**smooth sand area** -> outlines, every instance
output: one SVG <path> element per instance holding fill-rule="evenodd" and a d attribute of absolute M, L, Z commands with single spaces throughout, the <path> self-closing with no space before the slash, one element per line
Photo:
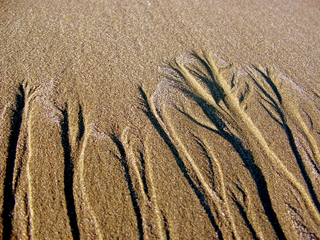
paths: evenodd
<path fill-rule="evenodd" d="M 320 3 L 315 0 L 226 1 L 166 0 L 117 1 L 101 0 L 0 0 L 0 228 L 0 239 L 320 239 Z"/>

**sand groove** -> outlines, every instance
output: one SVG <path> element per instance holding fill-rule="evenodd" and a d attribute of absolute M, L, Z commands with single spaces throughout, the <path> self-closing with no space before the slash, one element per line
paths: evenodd
<path fill-rule="evenodd" d="M 199 168 L 195 162 L 195 161 L 182 142 L 175 130 L 171 127 L 172 125 L 169 119 L 165 117 L 165 115 L 160 116 L 157 109 L 155 107 L 152 103 L 151 108 L 159 122 L 165 127 L 168 135 L 177 146 L 178 149 L 181 149 L 181 151 L 191 166 L 192 170 L 188 171 L 193 171 L 196 175 L 199 182 L 205 193 L 206 198 L 208 198 L 214 203 L 216 210 L 217 208 L 218 219 L 229 218 L 229 214 L 224 208 L 225 203 L 221 198 L 209 185 L 205 179 Z M 228 220 L 226 222 L 222 221 L 220 228 L 221 229 L 223 238 L 233 238 L 240 239 L 237 233 L 236 229 L 234 229 L 232 225 L 232 221 Z M 230 232 L 230 229 L 233 229 L 233 232 Z M 166 125 L 163 123 L 166 122 Z"/>
<path fill-rule="evenodd" d="M 69 120 L 67 107 L 66 105 L 66 109 L 61 109 L 62 114 L 63 118 L 60 123 L 61 130 L 61 139 L 64 152 L 65 169 L 64 170 L 64 188 L 66 200 L 67 210 L 73 237 L 75 239 L 79 239 L 79 232 L 75 204 L 74 195 L 73 191 L 74 187 L 73 178 L 74 180 L 74 163 L 71 154 L 71 149 L 69 137 Z"/>
<path fill-rule="evenodd" d="M 220 237 L 229 239 L 234 238 L 241 238 L 237 232 L 237 229 L 234 224 L 233 220 L 228 211 L 228 204 L 225 198 L 223 201 L 214 190 L 210 188 L 209 183 L 206 182 L 200 170 L 194 160 L 191 156 L 176 132 L 172 126 L 171 120 L 166 116 L 164 108 L 162 109 L 156 107 L 157 97 L 158 97 L 156 92 L 151 98 L 151 110 L 163 128 L 167 135 L 182 153 L 190 164 L 192 169 L 188 169 L 189 172 L 194 172 L 197 177 L 196 182 L 200 181 L 200 189 L 203 189 L 205 193 L 204 196 L 207 202 L 213 202 L 213 207 L 208 207 L 215 210 L 211 212 L 212 216 L 217 215 L 216 219 L 212 221 L 219 223 L 217 227 L 221 233 Z M 249 170 L 257 184 L 262 202 L 268 217 L 269 217 L 270 221 L 278 235 L 283 235 L 281 228 L 279 230 L 279 224 L 271 205 L 270 197 L 268 195 L 266 184 L 260 169 L 254 164 L 252 156 L 243 146 L 239 139 L 225 130 L 226 126 L 220 122 L 213 121 L 216 126 L 216 130 L 206 127 L 226 138 L 232 144 L 239 153 Z M 188 166 L 187 161 L 184 166 Z M 230 229 L 234 229 L 231 233 Z"/>
<path fill-rule="evenodd" d="M 222 197 L 221 202 L 215 202 L 215 204 L 217 204 L 222 205 L 217 208 L 219 209 L 226 208 L 225 213 L 222 214 L 223 218 L 221 218 L 221 222 L 227 221 L 227 223 L 224 223 L 225 227 L 230 227 L 230 224 L 233 232 L 233 237 L 237 239 L 242 239 L 239 235 L 235 221 L 232 215 L 232 212 L 229 205 L 228 201 L 228 197 L 227 195 L 225 182 L 224 175 L 220 162 L 215 156 L 213 152 L 210 148 L 206 141 L 201 141 L 201 139 L 197 138 L 196 139 L 196 140 L 201 147 L 202 147 L 206 154 L 207 158 L 215 163 L 217 167 L 217 171 L 219 175 L 219 179 L 222 187 Z M 254 230 L 251 234 L 255 235 Z M 226 233 L 225 236 L 227 236 Z"/>
<path fill-rule="evenodd" d="M 318 155 L 319 151 L 317 147 L 314 139 L 308 130 L 305 124 L 296 108 L 292 106 L 294 104 L 285 104 L 282 99 L 282 95 L 286 95 L 280 93 L 275 83 L 273 75 L 268 69 L 265 73 L 261 68 L 255 68 L 257 72 L 261 74 L 265 80 L 265 82 L 272 91 L 269 91 L 257 82 L 256 78 L 251 75 L 252 79 L 261 91 L 263 95 L 264 103 L 261 103 L 265 109 L 269 114 L 276 122 L 282 126 L 287 136 L 290 146 L 298 164 L 302 175 L 304 179 L 309 191 L 312 198 L 313 204 L 308 206 L 313 211 L 316 218 L 320 217 L 319 213 L 320 205 L 313 187 L 312 182 L 306 170 L 305 165 L 299 152 L 292 131 L 287 122 L 287 118 L 296 118 L 295 123 L 297 123 L 302 130 L 309 142 L 313 151 L 315 158 L 316 162 L 318 162 Z M 271 94 L 273 94 L 277 97 L 272 97 Z M 315 210 L 312 206 L 316 206 Z"/>
<path fill-rule="evenodd" d="M 184 114 L 193 121 L 211 131 L 221 136 L 231 143 L 243 161 L 243 162 L 250 172 L 257 186 L 260 198 L 265 211 L 268 218 L 278 236 L 284 236 L 278 220 L 272 206 L 269 194 L 267 188 L 266 181 L 259 167 L 255 163 L 253 157 L 250 152 L 246 149 L 240 139 L 235 135 L 227 127 L 228 122 L 235 122 L 232 117 L 228 112 L 230 110 L 222 110 L 220 115 L 215 115 L 215 110 L 211 106 L 207 105 L 203 99 L 196 97 L 194 94 L 192 95 L 198 103 L 202 108 L 208 118 L 213 125 L 213 127 L 209 125 L 201 123 L 194 117 L 185 113 Z M 154 113 L 165 128 L 167 128 L 168 134 L 173 135 L 172 138 L 176 138 L 183 152 L 185 152 L 186 156 L 190 156 L 175 132 L 173 127 L 171 125 L 169 118 L 164 115 L 166 114 L 161 115 L 157 113 L 160 112 L 160 108 L 156 108 L 157 98 L 159 93 L 155 93 L 152 97 L 152 101 L 149 105 L 153 105 L 153 111 Z M 208 186 L 208 184 L 203 181 L 203 183 L 207 191 L 212 191 Z M 224 121 L 221 116 L 225 116 L 222 114 L 226 114 L 229 121 Z M 207 99 L 213 99 L 209 94 L 205 94 Z M 200 85 L 195 82 L 195 86 L 200 89 Z M 192 94 L 185 89 L 182 90 L 188 94 Z M 162 108 L 163 112 L 166 111 Z M 191 157 L 188 159 L 191 160 Z"/>
<path fill-rule="evenodd" d="M 37 95 L 37 87 L 31 87 L 26 80 L 18 87 L 19 92 L 16 96 L 16 105 L 13 113 L 11 127 L 11 134 L 9 140 L 9 145 L 6 172 L 4 195 L 4 213 L 3 211 L 4 229 L 3 234 L 4 238 L 8 238 L 13 237 L 22 239 L 26 239 L 32 235 L 32 220 L 33 214 L 32 199 L 32 177 L 29 168 L 32 155 L 31 134 L 32 119 L 31 114 L 32 108 L 32 104 Z"/>
<path fill-rule="evenodd" d="M 246 184 L 237 179 L 233 179 L 225 172 L 224 159 L 220 159 L 212 148 L 210 139 L 191 133 L 193 141 L 199 145 L 209 163 L 211 175 L 209 179 L 199 163 L 198 155 L 190 150 L 172 117 L 168 106 L 173 103 L 160 86 L 150 97 L 139 86 L 141 108 L 170 150 L 180 170 L 197 197 L 215 231 L 214 237 L 218 239 L 242 239 L 250 234 L 251 239 L 263 239 L 271 236 L 284 239 L 290 236 L 283 228 L 278 209 L 274 204 L 270 181 L 264 170 L 269 163 L 290 185 L 288 191 L 294 200 L 294 204 L 285 201 L 281 202 L 288 209 L 287 214 L 297 235 L 304 238 L 317 239 L 316 231 L 320 222 L 320 206 L 317 189 L 320 161 L 320 151 L 315 137 L 312 132 L 313 124 L 312 118 L 305 111 L 310 127 L 305 121 L 298 105 L 291 104 L 288 99 L 290 88 L 283 87 L 273 72 L 259 67 L 250 68 L 246 79 L 240 81 L 233 66 L 220 67 L 212 55 L 202 52 L 198 53 L 194 52 L 191 57 L 193 61 L 184 62 L 183 59 L 177 59 L 169 65 L 171 69 L 166 80 L 172 84 L 165 87 L 173 88 L 183 96 L 197 104 L 203 115 L 191 111 L 173 104 L 176 111 L 201 129 L 205 129 L 212 136 L 219 136 L 232 146 L 250 175 L 248 181 L 253 183 L 258 195 L 259 204 L 252 202 L 253 197 L 249 195 L 255 191 L 248 192 Z M 27 239 L 35 235 L 34 225 L 35 187 L 33 174 L 30 166 L 34 156 L 34 130 L 35 118 L 32 113 L 35 99 L 42 94 L 37 87 L 33 87 L 25 80 L 19 87 L 13 107 L 5 106 L 1 118 L 11 117 L 8 150 L 4 180 L 3 213 L 3 238 L 12 238 Z M 78 99 L 67 103 L 61 108 L 56 107 L 63 116 L 59 120 L 61 142 L 64 159 L 64 194 L 70 228 L 74 239 L 89 238 L 104 239 L 103 228 L 90 198 L 88 178 L 88 166 L 91 156 L 89 151 L 94 143 L 92 136 L 96 130 L 89 120 L 82 103 Z M 170 226 L 160 207 L 154 175 L 154 163 L 150 157 L 149 134 L 143 140 L 142 149 L 136 148 L 134 140 L 139 137 L 141 141 L 143 133 L 139 132 L 137 137 L 132 132 L 137 129 L 126 126 L 120 135 L 114 133 L 108 134 L 120 154 L 115 157 L 121 162 L 137 220 L 137 226 L 141 239 L 170 239 Z M 288 150 L 294 158 L 293 162 L 299 169 L 298 173 L 294 173 L 268 140 L 249 113 L 248 107 L 256 102 L 279 127 L 286 139 Z M 299 137 L 294 135 L 299 132 L 312 153 L 305 159 L 302 154 L 303 145 L 299 144 Z M 263 152 L 266 163 L 260 160 L 259 150 Z M 217 179 L 220 187 L 215 187 L 211 179 Z M 261 226 L 263 220 L 267 227 Z M 233 210 L 237 209 L 238 217 Z M 261 204 L 262 208 L 256 207 Z"/>
<path fill-rule="evenodd" d="M 190 1 L 162 0 L 115 1 L 101 0 L 0 0 L 0 239 L 238 239 L 320 239 L 320 9 L 318 0 L 225 1 L 221 0 Z"/>
<path fill-rule="evenodd" d="M 86 157 L 86 151 L 89 144 L 91 135 L 93 128 L 90 124 L 87 123 L 84 117 L 81 104 L 77 101 L 70 106 L 66 104 L 65 109 L 61 110 L 63 114 L 64 118 L 61 125 L 62 133 L 62 143 L 64 147 L 65 157 L 65 193 L 67 201 L 68 214 L 74 239 L 82 238 L 88 235 L 94 236 L 95 238 L 102 239 L 101 227 L 96 216 L 96 214 L 92 208 L 89 200 L 90 196 L 87 194 L 86 179 L 86 169 L 85 165 Z"/>
<path fill-rule="evenodd" d="M 8 154 L 6 161 L 6 167 L 5 174 L 6 172 L 4 183 L 3 208 L 2 216 L 3 222 L 3 238 L 9 239 L 12 229 L 12 217 L 11 213 L 14 207 L 14 199 L 13 184 L 12 186 L 13 180 L 13 175 L 15 167 L 15 163 L 20 130 L 22 121 L 22 116 L 24 105 L 24 101 L 25 101 L 23 85 L 21 84 L 19 87 L 19 94 L 16 95 L 15 103 L 16 105 L 14 110 L 12 110 L 12 119 L 10 124 L 11 132 L 9 137 Z"/>
<path fill-rule="evenodd" d="M 232 114 L 240 128 L 244 130 L 247 136 L 254 136 L 257 141 L 267 154 L 267 155 L 273 159 L 273 163 L 291 182 L 299 191 L 304 198 L 316 221 L 319 223 L 320 215 L 316 206 L 317 201 L 313 193 L 307 194 L 303 185 L 287 168 L 280 159 L 270 148 L 267 142 L 260 131 L 254 124 L 251 119 L 240 106 L 241 102 L 231 93 L 231 89 L 225 80 L 220 75 L 221 70 L 219 70 L 211 57 L 204 55 L 202 60 L 206 61 L 212 72 L 213 80 L 218 83 L 226 97 L 222 100 Z M 199 96 L 203 96 L 205 91 L 198 87 L 196 79 L 190 76 L 186 68 L 181 63 L 177 63 L 186 80 L 188 85 L 192 87 L 196 86 Z M 278 113 L 281 117 L 286 132 L 297 159 L 299 158 L 290 129 L 285 124 L 285 120 L 280 110 Z M 281 97 L 275 86 L 269 80 L 269 84 L 277 97 L 280 104 L 281 102 Z M 208 98 L 208 102 L 216 108 L 221 108 L 217 102 L 213 101 L 213 98 Z M 303 171 L 303 166 L 301 166 L 302 174 L 307 179 L 307 174 Z M 313 187 L 308 187 L 311 192 Z M 307 185 L 310 180 L 306 179 Z M 271 79 L 266 76 L 266 80 Z M 229 115 L 225 118 L 228 120 Z M 270 99 L 274 103 L 274 99 Z M 277 109 L 277 105 L 273 107 Z"/>
<path fill-rule="evenodd" d="M 155 110 L 154 104 L 146 94 L 141 86 L 139 89 L 141 95 L 142 109 L 150 121 L 169 148 L 174 156 L 177 163 L 184 176 L 193 190 L 206 213 L 210 221 L 216 232 L 215 237 L 219 239 L 223 239 L 222 233 L 220 227 L 216 221 L 214 217 L 214 213 L 210 206 L 205 199 L 207 199 L 201 188 L 198 187 L 195 180 L 193 180 L 184 161 L 180 155 L 181 155 L 178 150 L 169 134 L 170 134 L 166 128 L 163 124 L 163 122 L 159 116 L 159 115 Z"/>
<path fill-rule="evenodd" d="M 114 134 L 110 135 L 122 156 L 118 157 L 125 169 L 126 177 L 132 200 L 136 213 L 139 231 L 141 239 L 166 239 L 166 234 L 167 230 L 165 224 L 165 219 L 159 208 L 156 192 L 154 185 L 152 166 L 149 157 L 149 150 L 147 145 L 144 146 L 144 152 L 139 151 L 138 153 L 139 157 L 137 157 L 131 145 L 129 138 L 130 132 L 130 128 L 126 127 L 119 138 Z"/>
<path fill-rule="evenodd" d="M 150 103 L 148 100 L 144 94 L 145 93 L 141 90 L 145 100 L 145 113 L 149 116 L 150 120 L 155 121 L 154 124 L 157 129 L 163 129 L 162 135 L 165 141 L 167 141 L 171 147 L 173 153 L 178 155 L 181 150 L 181 155 L 185 157 L 187 161 L 185 162 L 182 157 L 178 157 L 185 168 L 181 170 L 185 172 L 186 176 L 190 182 L 190 185 L 194 187 L 198 185 L 197 182 L 199 182 L 199 188 L 196 188 L 200 202 L 204 200 L 207 205 L 203 205 L 203 206 L 207 212 L 209 218 L 212 217 L 211 222 L 216 230 L 217 232 L 217 238 L 222 239 L 241 239 L 234 222 L 227 198 L 224 184 L 224 180 L 219 161 L 215 158 L 213 153 L 207 146 L 207 144 L 201 143 L 200 139 L 197 140 L 208 153 L 208 158 L 216 163 L 218 167 L 217 171 L 219 175 L 223 190 L 222 193 L 222 197 L 213 189 L 209 185 L 206 181 L 199 168 L 185 146 L 172 126 L 170 119 L 164 114 L 160 113 L 166 111 L 164 109 L 156 108 L 157 96 L 157 92 L 151 97 Z M 198 179 L 194 180 L 186 174 L 194 172 Z M 252 235 L 255 236 L 255 232 L 252 228 L 250 222 L 248 224 L 251 228 Z M 199 193 L 203 191 L 203 195 Z"/>
<path fill-rule="evenodd" d="M 283 239 L 285 235 L 282 229 L 268 194 L 267 185 L 262 172 L 256 164 L 254 156 L 250 153 L 262 149 L 275 169 L 285 176 L 299 193 L 311 214 L 313 220 L 319 224 L 320 217 L 317 196 L 297 146 L 291 129 L 286 120 L 288 116 L 295 116 L 295 121 L 302 130 L 310 144 L 316 162 L 318 162 L 318 151 L 316 142 L 305 125 L 296 109 L 283 103 L 282 94 L 278 89 L 269 73 L 258 68 L 254 70 L 263 76 L 262 82 L 251 72 L 250 79 L 240 86 L 232 65 L 222 68 L 218 67 L 213 57 L 206 53 L 192 53 L 193 60 L 184 63 L 182 59 L 177 59 L 169 65 L 174 72 L 174 76 L 169 74 L 168 78 L 175 83 L 176 87 L 187 96 L 197 102 L 209 120 L 205 123 L 200 119 L 178 108 L 178 110 L 195 123 L 223 137 L 231 143 L 239 154 L 255 180 L 264 209 L 278 237 Z M 252 120 L 250 115 L 246 112 L 247 106 L 251 100 L 252 83 L 257 86 L 260 96 L 264 103 L 260 102 L 269 114 L 283 129 L 287 137 L 289 145 L 299 167 L 304 183 L 295 176 L 272 149 L 259 129 Z M 157 120 L 173 143 L 185 156 L 202 187 L 206 193 L 206 198 L 211 198 L 217 206 L 219 201 L 214 192 L 206 182 L 195 162 L 175 130 L 172 123 L 165 110 L 165 103 L 159 103 L 159 99 L 163 99 L 161 91 L 156 91 L 152 96 L 149 104 L 152 112 Z M 236 228 L 230 218 L 230 223 L 233 227 L 234 237 L 238 238 Z M 241 142 L 245 140 L 250 143 L 257 143 L 248 145 L 248 151 Z M 253 235 L 255 234 L 251 224 L 246 220 Z M 217 211 L 223 216 L 222 209 L 218 206 Z M 227 73 L 231 76 L 231 81 L 225 77 Z M 197 61 L 200 65 L 191 65 Z"/>
<path fill-rule="evenodd" d="M 305 137 L 306 137 L 311 147 L 315 162 L 314 160 L 313 163 L 318 173 L 320 173 L 320 150 L 319 150 L 317 142 L 311 133 L 309 129 L 302 118 L 300 114 L 296 109 L 292 109 L 292 114 L 291 112 L 290 116 L 294 116 L 296 118 L 296 122 L 300 125 L 300 130 L 301 128 L 303 132 Z"/>

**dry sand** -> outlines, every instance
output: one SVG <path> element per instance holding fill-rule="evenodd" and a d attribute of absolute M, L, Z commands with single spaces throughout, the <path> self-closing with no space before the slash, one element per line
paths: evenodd
<path fill-rule="evenodd" d="M 3 239 L 243 239 L 320 239 L 320 67 L 320 4 L 317 0 L 267 1 L 208 1 L 149 0 L 133 1 L 81 0 L 0 0 L 0 157 L 0 234 Z"/>

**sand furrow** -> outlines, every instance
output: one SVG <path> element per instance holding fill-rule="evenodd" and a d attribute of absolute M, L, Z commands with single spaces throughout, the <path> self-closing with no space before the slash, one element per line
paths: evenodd
<path fill-rule="evenodd" d="M 31 87 L 29 83 L 25 80 L 19 87 L 21 98 L 18 102 L 21 113 L 21 122 L 20 124 L 18 140 L 16 150 L 14 162 L 12 185 L 12 189 L 15 201 L 11 202 L 13 208 L 12 212 L 12 225 L 13 229 L 8 228 L 8 231 L 12 231 L 10 235 L 22 239 L 26 239 L 32 235 L 33 227 L 33 201 L 34 201 L 32 193 L 32 176 L 29 169 L 30 163 L 32 160 L 32 144 L 31 140 L 32 128 L 32 103 L 38 94 L 37 87 Z M 18 230 L 16 226 L 22 226 Z"/>
<path fill-rule="evenodd" d="M 177 162 L 178 165 L 184 176 L 187 180 L 189 184 L 192 188 L 199 200 L 216 232 L 216 236 L 219 240 L 223 238 L 220 228 L 214 218 L 213 211 L 206 201 L 205 202 L 206 197 L 206 193 L 204 193 L 200 187 L 204 187 L 202 186 L 198 187 L 195 180 L 192 179 L 188 172 L 188 168 L 180 155 L 179 151 L 175 144 L 174 139 L 170 136 L 171 134 L 164 123 L 157 110 L 153 101 L 152 96 L 150 100 L 145 93 L 141 87 L 140 92 L 143 103 L 142 101 L 143 106 L 143 110 L 151 122 L 170 149 Z M 206 191 L 209 189 L 209 193 L 213 193 L 208 187 L 205 182 Z M 187 157 L 190 157 L 188 161 L 192 160 L 190 155 Z M 201 179 L 201 173 L 198 173 Z M 193 167 L 196 165 L 194 163 Z"/>
<path fill-rule="evenodd" d="M 140 229 L 140 238 L 147 239 L 166 239 L 165 230 L 166 232 L 162 214 L 159 208 L 153 180 L 153 173 L 152 166 L 148 157 L 148 150 L 144 148 L 143 152 L 139 151 L 136 153 L 131 144 L 129 138 L 130 132 L 130 128 L 126 127 L 123 131 L 119 139 L 116 139 L 114 134 L 112 137 L 114 141 L 117 145 L 120 153 L 122 151 L 122 163 L 126 171 L 128 186 L 132 196 L 135 196 L 137 202 L 133 201 L 134 206 L 136 210 L 137 221 Z M 140 157 L 135 157 L 137 153 Z"/>
<path fill-rule="evenodd" d="M 65 195 L 68 214 L 71 230 L 72 228 L 72 234 L 74 239 L 79 239 L 79 231 L 76 212 L 74 196 L 74 163 L 71 154 L 71 148 L 69 136 L 69 124 L 68 109 L 63 109 L 61 110 L 63 117 L 60 123 L 61 131 L 61 140 L 63 148 L 64 154 L 64 166 L 65 164 L 64 173 L 64 191 Z"/>
<path fill-rule="evenodd" d="M 269 91 L 260 84 L 257 81 L 254 77 L 252 78 L 255 83 L 259 88 L 266 98 L 271 102 L 273 109 L 269 109 L 269 115 L 273 111 L 273 115 L 277 115 L 280 123 L 287 136 L 288 140 L 291 150 L 294 155 L 302 176 L 308 189 L 310 196 L 305 193 L 305 189 L 301 183 L 297 180 L 293 174 L 288 171 L 286 167 L 281 161 L 269 148 L 266 144 L 261 134 L 259 138 L 261 142 L 265 147 L 266 151 L 270 153 L 270 156 L 274 157 L 290 180 L 297 188 L 304 197 L 307 204 L 312 213 L 315 218 L 315 220 L 320 219 L 319 208 L 320 210 L 320 205 L 313 187 L 312 182 L 306 169 L 305 165 L 299 152 L 292 131 L 287 123 L 287 118 L 294 118 L 294 116 L 298 119 L 297 124 L 301 126 L 303 131 L 306 132 L 306 129 L 300 116 L 296 109 L 292 107 L 292 104 L 287 104 L 283 102 L 282 96 L 280 92 L 275 84 L 271 73 L 267 69 L 267 72 L 262 72 L 264 71 L 256 67 L 256 69 L 263 77 L 265 81 L 271 90 L 271 92 Z M 315 147 L 314 147 L 310 138 L 310 133 L 307 136 L 313 150 L 317 151 Z M 264 105 L 265 109 L 268 109 L 268 106 Z M 274 98 L 271 96 L 273 95 L 277 96 Z M 272 117 L 276 118 L 275 116 Z"/>
<path fill-rule="evenodd" d="M 190 70 L 179 59 L 172 65 L 173 69 L 178 72 L 183 79 L 178 81 L 185 81 L 186 88 L 177 86 L 181 90 L 196 101 L 214 126 L 213 132 L 218 134 L 230 142 L 241 157 L 244 163 L 247 167 L 256 183 L 263 206 L 270 221 L 278 236 L 285 236 L 280 226 L 279 222 L 272 206 L 270 197 L 267 188 L 267 184 L 262 172 L 256 164 L 253 157 L 250 152 L 246 149 L 241 141 L 237 136 L 250 138 L 254 135 L 255 140 L 262 141 L 264 150 L 270 155 L 270 150 L 258 129 L 253 124 L 249 116 L 244 111 L 240 104 L 239 100 L 231 92 L 231 88 L 221 74 L 230 68 L 220 70 L 209 56 L 202 53 L 198 53 L 197 58 L 203 59 L 199 62 L 205 65 L 205 69 L 210 69 L 209 74 L 203 73 L 198 74 L 197 69 L 188 71 Z M 205 79 L 200 77 L 197 81 L 197 76 L 203 75 L 207 76 Z M 211 94 L 202 86 L 206 85 Z M 199 82 L 203 81 L 201 85 Z"/>
<path fill-rule="evenodd" d="M 10 134 L 8 138 L 8 144 L 6 164 L 4 172 L 5 174 L 4 180 L 3 201 L 3 210 L 2 214 L 3 228 L 3 238 L 7 239 L 10 237 L 12 229 L 12 219 L 11 215 L 14 207 L 14 196 L 13 185 L 15 164 L 20 130 L 22 122 L 22 116 L 24 105 L 24 91 L 22 85 L 20 85 L 19 90 L 19 94 L 16 95 L 15 104 L 10 112 L 7 117 L 10 117 L 11 121 L 10 122 Z"/>
<path fill-rule="evenodd" d="M 86 182 L 87 173 L 86 160 L 87 157 L 86 152 L 91 139 L 92 126 L 86 122 L 81 105 L 76 98 L 75 101 L 67 105 L 63 115 L 66 116 L 64 120 L 66 125 L 61 127 L 65 129 L 66 136 L 62 139 L 65 149 L 66 147 L 65 156 L 65 189 L 66 199 L 69 200 L 68 205 L 68 213 L 70 221 L 70 224 L 73 230 L 73 235 L 75 238 L 93 236 L 99 239 L 104 239 L 101 231 L 101 227 L 96 214 L 91 205 Z"/>
<path fill-rule="evenodd" d="M 109 136 L 116 145 L 120 154 L 118 157 L 124 169 L 125 175 L 125 176 L 130 194 L 132 203 L 135 213 L 137 221 L 137 225 L 139 232 L 139 239 L 143 239 L 144 234 L 143 223 L 143 216 L 141 210 L 141 206 L 139 205 L 136 191 L 134 189 L 134 184 L 130 174 L 130 170 L 127 159 L 127 154 L 124 147 L 123 143 L 121 141 L 120 137 L 118 136 L 114 133 L 113 133 Z"/>
<path fill-rule="evenodd" d="M 294 121 L 302 130 L 311 147 L 316 163 L 318 152 L 315 141 L 302 120 L 296 109 L 291 105 L 286 103 L 282 96 L 281 90 L 279 90 L 269 72 L 265 72 L 259 68 L 254 69 L 262 76 L 262 80 L 257 78 L 252 72 L 248 73 L 257 88 L 257 93 L 263 101 L 262 106 L 270 116 L 274 120 L 281 126 L 287 138 L 288 146 L 295 159 L 295 163 L 299 168 L 303 181 L 292 172 L 270 146 L 263 134 L 246 111 L 246 107 L 243 107 L 244 102 L 249 102 L 254 100 L 252 96 L 250 78 L 241 83 L 242 87 L 238 86 L 240 82 L 234 72 L 230 72 L 232 65 L 223 68 L 218 67 L 213 57 L 205 52 L 194 53 L 190 56 L 200 63 L 196 66 L 194 61 L 183 62 L 183 59 L 177 59 L 169 65 L 176 74 L 169 77 L 180 91 L 197 103 L 211 123 L 205 123 L 197 117 L 180 110 L 191 121 L 223 137 L 232 144 L 243 160 L 256 182 L 262 204 L 271 223 L 278 237 L 284 237 L 284 233 L 280 226 L 267 189 L 267 183 L 262 172 L 256 164 L 255 159 L 250 152 L 257 152 L 261 149 L 269 159 L 273 167 L 283 174 L 299 193 L 303 199 L 315 222 L 319 222 L 320 217 L 318 198 L 306 167 L 297 146 L 292 130 L 287 122 L 287 118 L 296 117 Z M 151 110 L 173 143 L 184 153 L 200 183 L 208 194 L 214 199 L 209 186 L 205 181 L 194 161 L 175 131 L 168 117 L 159 107 L 160 91 L 152 96 Z M 231 81 L 224 77 L 226 71 L 231 75 Z M 248 150 L 243 146 L 242 141 L 248 142 Z M 258 165 L 265 166 L 260 161 Z"/>

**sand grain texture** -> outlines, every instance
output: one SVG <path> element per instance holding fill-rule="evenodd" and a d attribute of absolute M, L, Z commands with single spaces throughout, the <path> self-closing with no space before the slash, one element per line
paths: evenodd
<path fill-rule="evenodd" d="M 0 202 L 0 239 L 270 239 L 320 239 L 320 102 L 319 37 L 320 7 L 317 1 L 204 1 L 95 1 L 91 0 L 69 1 L 4 1 L 0 2 Z"/>

